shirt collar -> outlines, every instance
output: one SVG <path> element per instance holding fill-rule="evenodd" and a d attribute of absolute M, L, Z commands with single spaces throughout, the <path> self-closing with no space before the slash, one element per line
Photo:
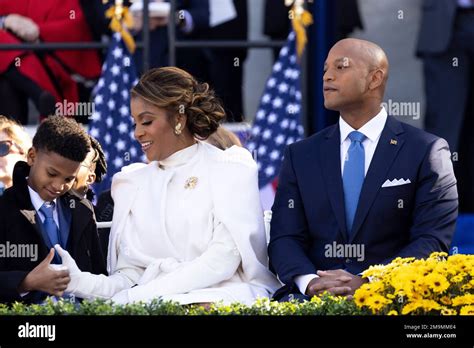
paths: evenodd
<path fill-rule="evenodd" d="M 32 204 L 36 211 L 39 211 L 45 202 L 35 190 L 33 190 L 29 185 L 28 188 Z M 52 201 L 52 202 L 56 203 L 56 199 Z"/>
<path fill-rule="evenodd" d="M 368 122 L 361 127 L 358 131 L 365 135 L 368 139 L 374 142 L 379 138 L 382 132 L 386 122 L 388 116 L 386 111 L 384 107 L 382 107 L 379 113 Z M 350 133 L 355 130 L 341 117 L 339 118 L 340 136 L 341 134 L 340 141 L 341 145 L 345 141 Z"/>

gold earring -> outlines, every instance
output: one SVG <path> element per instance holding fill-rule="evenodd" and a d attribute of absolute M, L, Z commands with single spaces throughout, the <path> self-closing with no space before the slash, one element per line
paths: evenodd
<path fill-rule="evenodd" d="M 175 127 L 175 131 L 174 131 L 176 135 L 180 135 L 182 132 L 181 127 L 181 123 L 178 123 Z"/>

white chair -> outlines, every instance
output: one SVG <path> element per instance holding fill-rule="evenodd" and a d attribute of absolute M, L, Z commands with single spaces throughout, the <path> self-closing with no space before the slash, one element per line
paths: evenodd
<path fill-rule="evenodd" d="M 112 225 L 112 221 L 105 221 L 101 222 L 97 222 L 97 227 L 98 229 L 107 228 L 111 228 Z"/>
<path fill-rule="evenodd" d="M 272 217 L 272 211 L 270 210 L 265 210 L 264 213 L 264 222 L 265 232 L 267 244 L 268 246 L 270 239 L 270 224 Z M 111 228 L 112 224 L 112 221 L 105 221 L 101 222 L 97 222 L 97 227 L 98 229 L 107 228 Z"/>
<path fill-rule="evenodd" d="M 264 213 L 264 222 L 265 230 L 267 245 L 269 244 L 270 240 L 270 224 L 272 217 L 272 211 L 270 210 L 265 210 Z"/>

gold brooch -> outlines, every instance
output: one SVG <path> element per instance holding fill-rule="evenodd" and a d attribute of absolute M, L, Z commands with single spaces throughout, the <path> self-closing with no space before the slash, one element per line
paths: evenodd
<path fill-rule="evenodd" d="M 393 139 L 391 139 L 390 142 L 391 145 L 397 145 L 397 140 Z"/>
<path fill-rule="evenodd" d="M 187 179 L 184 186 L 185 189 L 194 189 L 197 184 L 198 180 L 198 178 L 196 177 L 191 177 Z"/>

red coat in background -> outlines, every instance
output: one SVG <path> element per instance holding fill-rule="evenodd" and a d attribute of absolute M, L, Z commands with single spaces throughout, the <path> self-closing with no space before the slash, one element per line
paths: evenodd
<path fill-rule="evenodd" d="M 78 92 L 76 83 L 72 80 L 70 74 L 75 73 L 87 78 L 95 78 L 99 76 L 101 71 L 101 64 L 99 56 L 96 50 L 86 50 L 45 52 L 41 51 L 36 52 L 20 50 L 0 51 L 0 74 L 4 72 L 12 63 L 16 63 L 16 58 L 20 57 L 20 63 L 17 69 L 23 74 L 56 97 L 57 101 L 65 99 L 69 102 L 78 102 Z M 78 0 L 0 0 L 0 16 L 5 16 L 11 14 L 18 14 L 32 19 L 39 27 L 40 32 L 39 36 L 40 42 L 79 42 L 92 41 L 92 36 Z M 12 34 L 4 30 L 0 30 L 0 44 L 11 43 L 21 43 L 22 41 Z M 41 60 L 38 55 L 44 55 Z"/>

